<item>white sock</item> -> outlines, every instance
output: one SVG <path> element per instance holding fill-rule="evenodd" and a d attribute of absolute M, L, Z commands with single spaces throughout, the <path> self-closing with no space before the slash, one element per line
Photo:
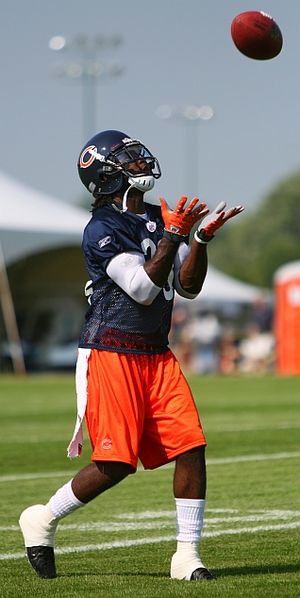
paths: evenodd
<path fill-rule="evenodd" d="M 178 542 L 191 542 L 196 543 L 200 541 L 203 524 L 205 501 L 204 499 L 189 499 L 175 498 L 176 506 L 176 529 L 177 533 L 176 538 Z"/>
<path fill-rule="evenodd" d="M 205 504 L 205 500 L 199 499 L 180 499 L 176 498 L 176 529 L 177 549 L 172 558 L 171 565 L 171 578 L 190 580 L 192 574 L 196 569 L 205 567 L 199 554 L 199 544 L 202 530 Z"/>
<path fill-rule="evenodd" d="M 71 486 L 72 480 L 63 486 L 57 490 L 57 491 L 50 499 L 47 505 L 55 518 L 62 518 L 66 516 L 75 510 L 79 508 L 85 504 L 78 500 L 73 491 Z"/>

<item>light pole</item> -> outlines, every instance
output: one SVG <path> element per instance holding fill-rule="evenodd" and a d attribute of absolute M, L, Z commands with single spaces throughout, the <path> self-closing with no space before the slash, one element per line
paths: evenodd
<path fill-rule="evenodd" d="M 198 124 L 202 121 L 209 121 L 214 115 L 214 111 L 211 106 L 207 105 L 198 106 L 194 105 L 186 105 L 185 107 L 178 109 L 166 104 L 159 106 L 156 111 L 157 117 L 164 120 L 184 125 L 185 133 L 185 162 L 186 170 L 185 175 L 186 179 L 185 184 L 186 193 L 190 196 L 197 195 L 198 191 L 199 177 L 198 178 L 200 160 L 199 155 Z"/>
<path fill-rule="evenodd" d="M 119 34 L 108 36 L 99 35 L 91 36 L 84 34 L 79 34 L 69 39 L 61 35 L 53 36 L 49 41 L 49 49 L 56 52 L 62 52 L 71 51 L 79 57 L 73 61 L 69 61 L 64 63 L 60 62 L 52 65 L 51 72 L 53 76 L 80 82 L 82 93 L 82 114 L 83 142 L 86 142 L 90 137 L 96 133 L 97 121 L 97 85 L 100 80 L 110 79 L 119 77 L 124 73 L 125 69 L 124 65 L 99 58 L 97 53 L 115 49 L 121 45 L 123 41 Z"/>

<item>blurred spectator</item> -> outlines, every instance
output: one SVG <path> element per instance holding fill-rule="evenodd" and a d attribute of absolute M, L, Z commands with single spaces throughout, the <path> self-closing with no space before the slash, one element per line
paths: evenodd
<path fill-rule="evenodd" d="M 187 308 L 182 306 L 178 306 L 175 304 L 173 309 L 172 320 L 172 324 L 170 336 L 171 343 L 175 346 L 179 342 L 181 342 L 182 332 L 184 328 L 188 321 L 189 314 Z"/>
<path fill-rule="evenodd" d="M 253 309 L 252 313 L 250 317 L 250 321 L 258 326 L 261 332 L 268 332 L 272 329 L 273 321 L 273 313 L 272 306 L 264 297 L 260 297 L 256 299 L 253 305 Z"/>
<path fill-rule="evenodd" d="M 275 346 L 273 333 L 269 332 L 261 331 L 260 327 L 255 323 L 251 323 L 248 327 L 247 335 L 241 342 L 239 348 L 241 357 L 240 366 L 240 371 L 243 373 L 266 373 L 272 369 L 274 362 L 274 350 Z"/>
<path fill-rule="evenodd" d="M 175 354 L 178 360 L 180 360 L 182 370 L 187 373 L 191 372 L 192 370 L 191 364 L 193 360 L 193 348 L 189 336 L 188 332 L 187 327 L 184 326 L 181 330 L 180 338 L 177 339 L 177 343 L 172 345 L 172 350 Z"/>
<path fill-rule="evenodd" d="M 239 369 L 240 353 L 238 342 L 233 330 L 225 330 L 220 340 L 219 357 L 219 373 L 226 375 L 230 375 L 238 373 Z"/>
<path fill-rule="evenodd" d="M 190 372 L 190 364 L 192 357 L 192 353 L 193 349 L 189 337 L 187 330 L 188 326 L 189 310 L 185 307 L 175 305 L 173 310 L 172 319 L 172 325 L 170 335 L 170 343 L 172 350 L 181 363 L 182 370 L 186 372 Z"/>
<path fill-rule="evenodd" d="M 222 331 L 222 328 L 218 319 L 214 313 L 207 311 L 199 314 L 190 320 L 187 330 L 188 335 L 193 348 L 193 353 L 190 365 L 192 372 L 200 374 L 203 374 L 215 372 L 218 368 L 218 355 L 219 343 Z"/>
<path fill-rule="evenodd" d="M 272 322 L 273 318 L 272 305 L 262 297 L 253 304 L 252 309 L 246 312 L 241 319 L 236 312 L 232 313 L 230 319 L 227 312 L 225 318 L 222 310 L 213 310 L 207 307 L 196 313 L 189 304 L 175 307 L 173 315 L 170 343 L 172 349 L 181 362 L 183 369 L 186 373 L 202 374 L 217 373 L 224 375 L 234 375 L 242 373 L 262 374 L 273 370 L 275 361 L 275 344 L 272 332 Z"/>

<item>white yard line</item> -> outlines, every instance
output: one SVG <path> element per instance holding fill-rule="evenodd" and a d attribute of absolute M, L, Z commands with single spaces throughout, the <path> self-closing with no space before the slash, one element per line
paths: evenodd
<path fill-rule="evenodd" d="M 288 422 L 276 423 L 268 425 L 264 422 L 256 422 L 252 424 L 246 424 L 235 427 L 231 425 L 221 423 L 218 425 L 209 425 L 209 423 L 205 423 L 205 431 L 211 433 L 223 432 L 226 433 L 253 432 L 261 431 L 299 429 L 300 427 L 300 421 L 296 421 L 292 422 Z"/>
<path fill-rule="evenodd" d="M 141 538 L 129 540 L 107 542 L 105 543 L 63 547 L 55 549 L 56 554 L 82 553 L 122 548 L 126 548 L 139 545 L 154 544 L 165 542 L 175 541 L 175 534 L 164 536 L 158 536 L 150 538 Z M 248 527 L 233 529 L 229 529 L 210 531 L 204 531 L 203 537 L 210 538 L 218 537 L 227 535 L 250 534 L 264 532 L 281 531 L 300 528 L 300 521 L 283 524 L 279 524 L 253 527 L 248 528 Z M 25 556 L 24 552 L 18 552 L 16 553 L 0 553 L 0 560 L 16 560 L 24 558 Z"/>
<path fill-rule="evenodd" d="M 266 461 L 296 458 L 300 458 L 300 451 L 296 451 L 292 452 L 287 452 L 264 454 L 241 455 L 237 456 L 220 458 L 207 458 L 207 465 L 228 465 L 237 463 L 246 462 Z M 46 472 L 11 474 L 0 476 L 0 482 L 10 482 L 53 478 L 64 477 L 68 478 L 74 475 L 78 471 L 69 471 Z M 174 462 L 163 466 L 164 469 L 174 467 Z M 139 467 L 138 472 L 144 472 L 146 471 Z M 148 473 L 147 469 L 146 473 Z"/>
<path fill-rule="evenodd" d="M 202 537 L 212 538 L 221 536 L 226 535 L 231 535 L 253 533 L 266 532 L 287 530 L 300 528 L 300 521 L 293 522 L 280 524 L 263 525 L 254 527 L 250 527 L 227 529 L 222 530 L 204 531 Z"/>
<path fill-rule="evenodd" d="M 125 520 L 134 520 L 135 522 L 140 520 L 173 519 L 175 514 L 175 508 L 174 510 L 148 511 L 150 510 L 139 512 L 125 512 L 114 515 L 114 519 L 121 519 L 123 523 Z M 248 519 L 254 516 L 260 518 L 261 514 L 265 519 L 274 518 L 290 518 L 300 516 L 300 511 L 291 510 L 267 509 L 249 509 L 245 511 L 251 515 L 245 517 Z M 212 518 L 207 515 L 208 513 L 219 514 L 228 514 L 228 516 L 220 518 L 221 522 L 231 520 L 233 514 L 236 518 L 240 512 L 241 514 L 241 509 L 217 508 L 213 508 L 205 507 L 206 521 L 215 523 L 216 522 L 215 518 Z"/>
<path fill-rule="evenodd" d="M 175 523 L 175 511 L 169 511 L 154 512 L 148 511 L 137 513 L 123 513 L 115 517 L 123 521 L 102 521 L 66 524 L 62 523 L 58 526 L 57 532 L 74 531 L 76 532 L 81 531 L 87 532 L 92 531 L 99 531 L 103 533 L 120 532 L 143 530 L 152 530 L 173 527 Z M 297 519 L 300 515 L 300 511 L 282 510 L 273 510 L 268 510 L 256 511 L 252 514 L 251 510 L 246 514 L 238 516 L 212 517 L 208 515 L 205 520 L 205 529 L 221 524 L 228 523 L 228 524 L 245 522 L 250 523 L 262 521 L 281 520 L 279 521 Z M 19 525 L 10 525 L 8 526 L 0 526 L 0 532 L 20 532 Z M 207 509 L 206 512 L 215 513 L 219 513 L 220 509 Z M 226 513 L 226 509 L 222 512 Z"/>
<path fill-rule="evenodd" d="M 75 475 L 76 471 L 69 471 L 65 471 L 45 472 L 31 473 L 11 474 L 0 476 L 0 483 L 2 482 L 29 481 L 31 480 L 46 479 L 64 477 L 68 478 Z"/>
<path fill-rule="evenodd" d="M 275 460 L 287 459 L 292 458 L 300 458 L 300 451 L 291 452 L 287 452 L 264 454 L 242 455 L 234 457 L 228 457 L 211 459 L 207 459 L 207 465 L 218 465 L 246 462 L 266 461 Z"/>
<path fill-rule="evenodd" d="M 300 429 L 300 422 L 286 422 L 270 425 L 258 422 L 259 423 L 247 424 L 238 427 L 234 427 L 231 425 L 221 424 L 216 426 L 208 424 L 205 425 L 205 431 L 208 433 L 232 433 L 265 431 L 278 430 Z M 41 440 L 40 436 L 29 436 L 25 439 L 27 444 L 38 444 Z M 24 438 L 19 435 L 13 438 L 13 444 L 24 444 Z M 55 436 L 55 441 L 65 442 L 66 439 L 65 435 Z M 7 444 L 7 438 L 2 437 L 0 440 L 0 444 Z M 53 439 L 46 436 L 42 438 L 46 442 L 52 442 Z"/>
<path fill-rule="evenodd" d="M 121 523 L 111 522 L 95 522 L 75 524 L 62 524 L 58 526 L 57 532 L 72 531 L 99 531 L 103 533 L 132 531 L 143 530 L 153 530 L 173 527 L 173 522 L 171 521 L 141 522 L 126 522 Z M 10 526 L 0 526 L 0 532 L 15 531 L 20 531 L 19 526 L 15 525 Z M 175 525 L 175 512 L 174 510 L 172 518 Z"/>

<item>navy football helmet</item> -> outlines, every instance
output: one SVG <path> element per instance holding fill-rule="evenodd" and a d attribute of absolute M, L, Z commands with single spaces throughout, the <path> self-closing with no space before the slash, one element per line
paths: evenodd
<path fill-rule="evenodd" d="M 96 197 L 107 196 L 119 191 L 124 183 L 128 182 L 128 190 L 133 187 L 145 192 L 153 188 L 155 180 L 161 176 L 161 172 L 158 160 L 152 154 L 140 141 L 131 138 L 125 133 L 115 130 L 107 130 L 97 134 L 89 140 L 81 151 L 78 161 L 78 170 L 80 179 L 87 189 Z"/>

